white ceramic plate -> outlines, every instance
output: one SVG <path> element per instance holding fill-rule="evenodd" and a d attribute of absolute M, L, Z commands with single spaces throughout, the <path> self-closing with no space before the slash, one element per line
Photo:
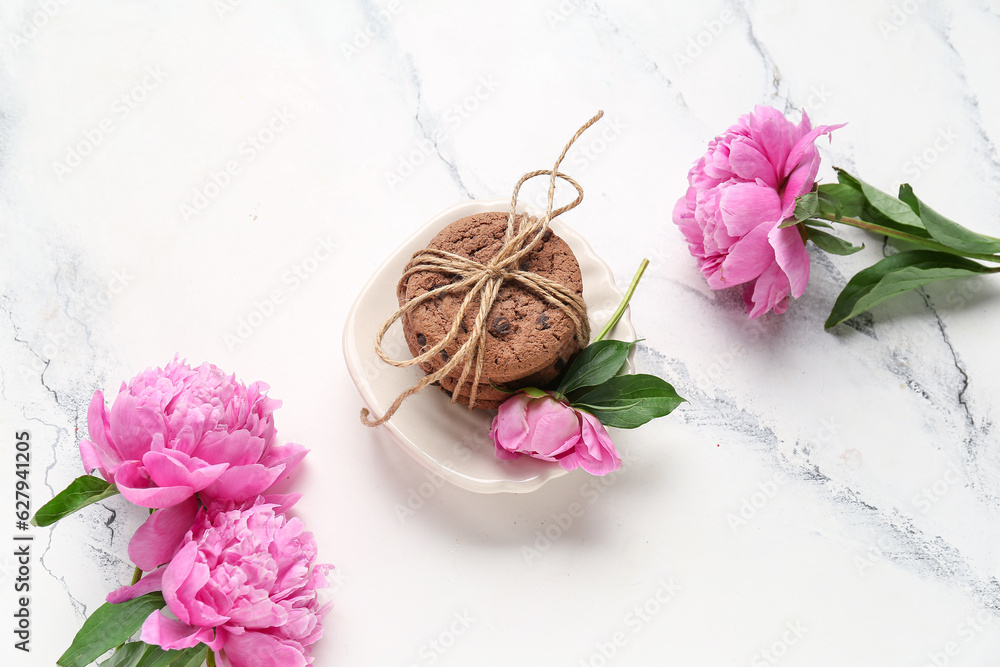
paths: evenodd
<path fill-rule="evenodd" d="M 514 461 L 496 459 L 489 431 L 496 410 L 470 410 L 458 404 L 452 404 L 444 393 L 432 386 L 420 393 L 407 399 L 391 419 L 381 426 L 402 448 L 427 469 L 463 488 L 479 493 L 528 492 L 536 490 L 546 482 L 567 472 L 556 463 L 546 462 L 524 456 Z M 397 309 L 395 287 L 404 267 L 414 253 L 424 247 L 444 227 L 461 218 L 478 213 L 509 210 L 509 200 L 476 200 L 454 205 L 431 219 L 400 246 L 378 269 L 362 290 L 347 317 L 343 342 L 348 369 L 365 403 L 374 415 L 381 415 L 397 396 L 418 381 L 424 375 L 418 367 L 396 368 L 383 363 L 374 352 L 374 337 L 384 320 Z M 580 264 L 589 316 L 594 336 L 602 329 L 623 297 L 610 269 L 581 236 L 557 219 L 551 223 L 552 230 L 569 244 Z M 394 359 L 410 358 L 400 323 L 396 322 L 384 337 L 383 348 Z M 626 312 L 608 337 L 620 340 L 636 340 L 636 335 Z M 631 357 L 626 370 L 633 373 Z M 518 213 L 528 209 L 519 205 Z"/>

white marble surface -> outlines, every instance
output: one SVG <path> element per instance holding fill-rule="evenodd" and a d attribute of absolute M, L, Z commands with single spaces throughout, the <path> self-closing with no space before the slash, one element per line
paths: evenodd
<path fill-rule="evenodd" d="M 82 471 L 76 449 L 91 396 L 177 354 L 271 383 L 280 436 L 312 448 L 299 482 L 307 497 L 297 508 L 337 572 L 326 636 L 316 647 L 316 665 L 871 665 L 993 667 L 1000 651 L 1000 441 L 996 427 L 1000 280 L 937 285 L 878 307 L 871 315 L 826 334 L 821 325 L 845 278 L 882 256 L 882 242 L 847 232 L 868 249 L 847 259 L 814 254 L 810 287 L 785 315 L 748 323 L 738 294 L 709 292 L 669 217 L 690 165 L 711 138 L 758 102 L 808 111 L 818 123 L 850 122 L 822 146 L 824 180 L 840 165 L 887 190 L 907 180 L 931 206 L 980 231 L 1000 236 L 1000 4 L 995 0 L 683 2 L 343 2 L 78 2 L 9 0 L 0 7 L 0 320 L 2 495 L 8 505 L 0 549 L 2 665 L 52 665 L 88 613 L 130 575 L 124 549 L 141 515 L 116 498 L 33 535 L 31 654 L 13 650 L 13 433 L 31 432 L 33 500 L 40 504 Z M 599 108 L 607 113 L 565 165 L 588 192 L 583 205 L 564 217 L 599 250 L 625 284 L 644 254 L 654 262 L 635 297 L 632 318 L 645 342 L 637 358 L 640 370 L 664 374 L 691 401 L 669 418 L 617 437 L 626 465 L 609 481 L 571 473 L 530 494 L 485 496 L 427 483 L 425 472 L 381 434 L 358 424 L 360 401 L 343 364 L 340 341 L 347 309 L 371 271 L 412 229 L 457 200 L 504 197 L 523 172 L 548 167 L 571 133 Z"/>

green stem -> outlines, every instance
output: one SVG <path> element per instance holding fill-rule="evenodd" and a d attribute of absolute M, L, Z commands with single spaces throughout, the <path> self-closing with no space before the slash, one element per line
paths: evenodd
<path fill-rule="evenodd" d="M 878 234 L 906 241 L 926 248 L 959 256 L 993 262 L 1000 262 L 1000 256 L 991 254 L 962 252 L 948 247 L 934 240 L 917 236 L 858 219 L 847 217 L 834 218 L 817 215 L 816 218 L 832 222 L 840 223 Z"/>
<path fill-rule="evenodd" d="M 629 287 L 625 293 L 621 302 L 609 321 L 598 335 L 593 342 L 601 341 L 614 327 L 618 322 L 626 309 L 633 294 L 643 274 L 649 263 L 648 259 L 644 258 L 641 263 Z"/>
<path fill-rule="evenodd" d="M 136 566 L 133 575 L 131 583 L 133 586 L 139 582 L 142 576 L 143 572 L 140 567 Z"/>
<path fill-rule="evenodd" d="M 216 667 L 214 652 L 211 648 L 208 648 L 206 661 L 207 663 L 207 667 Z"/>

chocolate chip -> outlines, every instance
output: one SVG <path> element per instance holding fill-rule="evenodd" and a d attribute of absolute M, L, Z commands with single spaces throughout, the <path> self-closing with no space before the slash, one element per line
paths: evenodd
<path fill-rule="evenodd" d="M 449 355 L 446 350 L 442 349 L 440 352 L 441 359 L 442 358 L 446 363 L 449 359 Z"/>
<path fill-rule="evenodd" d="M 426 337 L 425 335 L 421 333 L 417 333 L 416 336 L 416 340 L 418 344 L 418 345 L 422 347 L 426 345 Z"/>
<path fill-rule="evenodd" d="M 490 327 L 490 331 L 495 336 L 501 337 L 509 333 L 511 329 L 511 323 L 505 316 L 500 316 L 495 318 Z"/>
<path fill-rule="evenodd" d="M 543 330 L 548 329 L 550 325 L 548 315 L 544 313 L 539 314 L 536 320 L 535 328 L 539 330 Z"/>
<path fill-rule="evenodd" d="M 554 368 L 557 373 L 562 371 L 562 370 L 566 365 L 566 361 L 561 358 L 557 358 L 554 364 Z"/>
<path fill-rule="evenodd" d="M 546 229 L 542 237 L 542 242 L 544 243 L 549 241 L 553 235 L 553 233 L 551 229 Z"/>

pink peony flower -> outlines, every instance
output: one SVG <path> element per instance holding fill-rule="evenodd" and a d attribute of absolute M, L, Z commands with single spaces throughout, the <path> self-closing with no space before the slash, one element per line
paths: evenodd
<path fill-rule="evenodd" d="M 688 174 L 689 188 L 673 209 L 673 221 L 679 226 L 711 288 L 720 289 L 746 283 L 744 298 L 749 316 L 754 318 L 772 309 L 779 314 L 787 311 L 790 295 L 797 298 L 804 292 L 809 276 L 809 257 L 797 226 L 779 229 L 780 223 L 794 214 L 795 198 L 812 190 L 820 161 L 814 140 L 844 125 L 812 127 L 806 112 L 797 126 L 772 107 L 757 106 L 753 113 L 742 116 L 736 124 L 710 142 L 707 153 L 697 161 Z"/>
<path fill-rule="evenodd" d="M 559 400 L 550 391 L 541 397 L 532 397 L 525 393 L 519 392 L 500 405 L 498 413 L 492 423 L 490 434 L 494 441 L 497 457 L 506 460 L 516 459 L 525 454 L 545 461 L 556 461 L 568 471 L 582 466 L 586 471 L 596 475 L 604 475 L 621 467 L 621 460 L 605 427 L 594 415 L 571 407 L 567 402 Z"/>
<path fill-rule="evenodd" d="M 321 621 L 331 604 L 320 605 L 316 590 L 328 585 L 325 577 L 331 566 L 316 563 L 316 545 L 312 534 L 305 531 L 302 522 L 276 511 L 277 507 L 261 498 L 239 505 L 229 502 L 198 510 L 187 533 L 173 545 L 175 552 L 168 563 L 134 584 L 109 593 L 108 602 L 119 603 L 161 589 L 173 619 L 158 610 L 144 620 L 140 640 L 167 649 L 184 649 L 203 643 L 213 650 L 220 664 L 229 667 L 300 667 L 313 663 L 309 647 L 323 635 Z M 152 530 L 132 541 L 175 540 L 169 529 L 164 535 Z M 153 515 L 179 512 L 180 506 Z M 142 548 L 157 549 L 154 544 Z"/>
<path fill-rule="evenodd" d="M 258 381 L 247 387 L 209 363 L 194 369 L 175 359 L 163 369 L 147 369 L 121 388 L 110 410 L 106 409 L 102 392 L 95 392 L 88 411 L 89 438 L 79 442 L 84 467 L 89 471 L 96 470 L 131 502 L 149 508 L 168 508 L 199 493 L 204 500 L 227 499 L 239 502 L 253 498 L 271 486 L 285 472 L 290 472 L 308 451 L 298 444 L 276 445 L 272 413 L 282 402 L 264 396 L 269 386 Z"/>

